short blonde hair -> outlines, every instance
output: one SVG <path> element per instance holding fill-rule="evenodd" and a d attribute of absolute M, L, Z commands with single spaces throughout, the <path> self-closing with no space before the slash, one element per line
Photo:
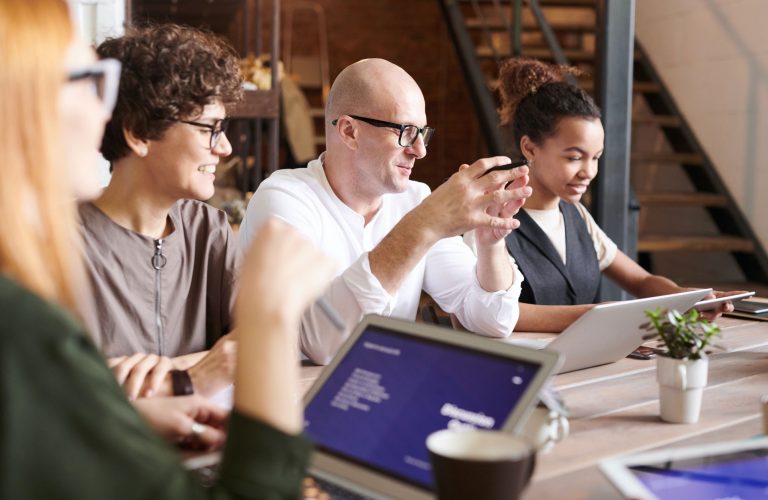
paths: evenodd
<path fill-rule="evenodd" d="M 68 167 L 59 156 L 60 145 L 59 93 L 65 74 L 66 52 L 73 39 L 73 29 L 65 0 L 0 0 L 0 115 L 4 121 L 0 131 L 0 148 L 4 156 L 0 174 L 0 271 L 42 297 L 77 312 L 76 284 L 82 279 L 82 265 L 76 246 L 75 208 L 71 190 L 64 173 Z"/>

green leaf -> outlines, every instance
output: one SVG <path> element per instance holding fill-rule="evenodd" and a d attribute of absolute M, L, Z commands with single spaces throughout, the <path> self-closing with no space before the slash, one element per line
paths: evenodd
<path fill-rule="evenodd" d="M 644 340 L 658 338 L 670 357 L 678 359 L 700 359 L 702 354 L 706 353 L 705 349 L 709 346 L 721 348 L 712 344 L 713 336 L 720 336 L 720 329 L 717 325 L 702 318 L 696 308 L 684 313 L 674 310 L 657 310 L 648 310 L 644 312 L 650 323 L 645 323 L 640 327 L 651 333 L 642 336 Z"/>

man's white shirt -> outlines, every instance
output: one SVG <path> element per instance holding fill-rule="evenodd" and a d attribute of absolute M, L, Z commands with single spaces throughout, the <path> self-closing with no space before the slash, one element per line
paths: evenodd
<path fill-rule="evenodd" d="M 277 171 L 261 184 L 249 203 L 246 215 L 240 229 L 240 246 L 244 250 L 262 223 L 270 216 L 276 216 L 293 226 L 314 245 L 338 262 L 337 275 L 323 296 L 345 321 L 347 328 L 342 333 L 335 328 L 318 306 L 314 305 L 306 311 L 301 321 L 300 346 L 303 353 L 317 363 L 327 364 L 363 315 L 372 313 L 411 320 L 416 318 L 422 288 L 447 312 L 454 313 L 467 329 L 486 336 L 505 337 L 511 333 L 519 315 L 518 301 L 522 279 L 521 273 L 516 272 L 512 286 L 506 291 L 488 292 L 482 289 L 476 277 L 476 257 L 459 237 L 446 238 L 436 243 L 411 271 L 395 295 L 389 294 L 371 271 L 368 255 L 405 215 L 430 194 L 429 186 L 410 180 L 406 192 L 384 195 L 381 206 L 371 221 L 366 225 L 362 216 L 343 203 L 332 190 L 325 175 L 321 158 L 311 161 L 307 168 Z M 290 255 L 275 256 L 275 265 L 290 265 Z"/>

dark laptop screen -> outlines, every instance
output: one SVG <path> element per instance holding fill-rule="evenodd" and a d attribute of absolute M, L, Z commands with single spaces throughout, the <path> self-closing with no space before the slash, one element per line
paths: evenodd
<path fill-rule="evenodd" d="M 345 458 L 422 487 L 432 488 L 432 481 L 428 452 L 425 445 L 426 437 L 434 431 L 455 426 L 472 426 L 477 428 L 498 429 L 502 427 L 540 368 L 536 363 L 473 350 L 370 326 L 358 339 L 305 409 L 305 432 L 322 451 Z"/>

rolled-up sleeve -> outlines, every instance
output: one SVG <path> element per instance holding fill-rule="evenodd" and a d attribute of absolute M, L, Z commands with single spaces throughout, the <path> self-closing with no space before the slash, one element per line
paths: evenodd
<path fill-rule="evenodd" d="M 519 306 L 518 301 L 521 291 L 522 275 L 513 264 L 514 278 L 512 285 L 506 290 L 490 292 L 483 289 L 478 282 L 476 270 L 476 258 L 469 247 L 458 236 L 441 240 L 429 252 L 426 258 L 424 289 L 438 304 L 445 311 L 456 315 L 462 325 L 472 332 L 491 337 L 506 337 L 510 335 L 519 317 Z"/>
<path fill-rule="evenodd" d="M 363 315 L 371 313 L 388 315 L 394 306 L 397 296 L 388 293 L 371 271 L 366 251 L 347 267 L 340 263 L 339 273 L 322 295 L 322 299 L 338 313 L 345 326 L 341 330 L 329 319 L 324 311 L 315 303 L 308 308 L 302 316 L 300 328 L 300 348 L 303 354 L 316 364 L 328 364 Z M 249 203 L 245 219 L 241 228 L 240 239 L 241 248 L 247 249 L 251 240 L 265 220 L 271 216 L 275 216 L 294 227 L 312 244 L 322 249 L 332 258 L 337 258 L 339 254 L 348 251 L 346 241 L 323 242 L 323 226 L 334 222 L 324 219 L 325 212 L 313 204 L 311 192 L 265 181 Z M 276 263 L 290 256 L 276 256 Z"/>
<path fill-rule="evenodd" d="M 340 330 L 330 322 L 324 311 L 316 304 L 311 305 L 304 314 L 301 321 L 300 344 L 301 350 L 309 359 L 318 364 L 328 364 L 350 333 L 352 328 L 367 314 L 390 315 L 398 296 L 388 293 L 371 271 L 367 251 L 333 281 L 322 297 L 341 317 L 346 326 L 344 330 Z"/>

